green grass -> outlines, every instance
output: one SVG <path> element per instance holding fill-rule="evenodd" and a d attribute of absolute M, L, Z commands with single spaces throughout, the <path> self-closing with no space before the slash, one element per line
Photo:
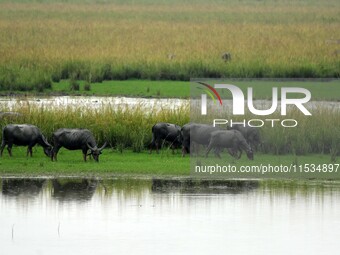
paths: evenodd
<path fill-rule="evenodd" d="M 102 96 L 119 96 L 142 97 L 156 97 L 179 98 L 188 98 L 190 94 L 190 89 L 189 82 L 173 81 L 159 81 L 137 80 L 115 81 L 105 81 L 101 83 L 91 83 L 91 91 L 84 91 L 84 82 L 81 82 L 81 90 L 77 92 L 71 92 L 69 89 L 69 81 L 64 80 L 53 84 L 52 90 L 46 91 L 47 93 L 56 92 L 67 94 L 95 95 Z"/>
<path fill-rule="evenodd" d="M 100 162 L 96 163 L 93 159 L 85 163 L 83 159 L 81 151 L 69 151 L 62 148 L 58 154 L 58 162 L 53 162 L 43 154 L 41 146 L 34 150 L 32 158 L 26 158 L 26 148 L 20 147 L 13 147 L 12 151 L 14 156 L 11 159 L 5 149 L 3 157 L 0 160 L 0 175 L 82 175 L 89 176 L 94 175 L 99 176 L 127 174 L 132 175 L 182 175 L 189 175 L 189 157 L 182 158 L 180 150 L 174 156 L 170 150 L 163 150 L 157 155 L 154 151 L 150 156 L 147 150 L 140 153 L 134 153 L 130 150 L 127 150 L 122 153 L 109 149 L 105 149 L 100 157 Z"/>
<path fill-rule="evenodd" d="M 26 147 L 13 147 L 13 156 L 11 159 L 5 150 L 2 158 L 0 158 L 0 175 L 3 176 L 88 176 L 112 176 L 116 175 L 147 176 L 190 176 L 190 157 L 182 157 L 180 151 L 173 155 L 171 150 L 163 149 L 159 154 L 153 153 L 151 155 L 146 151 L 139 153 L 134 153 L 130 150 L 127 150 L 122 153 L 109 149 L 105 149 L 100 157 L 100 161 L 98 164 L 91 159 L 84 163 L 81 151 L 69 151 L 65 149 L 61 149 L 58 155 L 58 162 L 53 162 L 43 154 L 41 147 L 35 147 L 32 158 L 26 156 Z M 250 161 L 244 156 L 239 160 L 235 160 L 228 156 L 224 155 L 222 160 L 218 160 L 212 156 L 209 157 L 215 162 L 235 164 L 235 166 L 269 164 L 278 165 L 282 164 L 287 165 L 294 163 L 302 164 L 307 163 L 331 163 L 330 155 L 314 154 L 304 156 L 282 155 L 280 156 L 268 154 L 255 154 L 255 161 Z"/>
<path fill-rule="evenodd" d="M 46 89 L 43 93 L 39 92 L 22 92 L 17 90 L 13 91 L 4 91 L 0 93 L 3 95 L 11 94 L 24 95 L 71 95 L 101 96 L 119 96 L 161 98 L 183 98 L 185 99 L 190 97 L 190 82 L 176 81 L 160 81 L 140 80 L 106 81 L 98 83 L 92 83 L 90 92 L 84 89 L 85 83 L 84 81 L 80 81 L 80 91 L 74 91 L 70 90 L 70 80 L 60 80 L 62 81 L 53 83 L 51 89 Z M 229 82 L 241 88 L 245 95 L 248 87 L 253 87 L 254 95 L 254 99 L 271 99 L 272 87 L 302 87 L 310 90 L 312 96 L 311 100 L 340 101 L 340 81 L 335 79 L 335 80 L 324 81 L 318 80 L 292 81 L 254 80 L 245 81 L 237 80 L 230 80 Z M 224 98 L 231 98 L 231 93 L 222 96 Z M 214 82 L 208 81 L 212 86 Z"/>
<path fill-rule="evenodd" d="M 278 96 L 280 100 L 281 95 L 280 88 L 283 87 L 299 87 L 307 89 L 310 91 L 312 96 L 311 101 L 315 100 L 336 101 L 340 100 L 340 79 L 331 79 L 322 81 L 321 79 L 312 79 L 308 80 L 300 79 L 288 79 L 284 80 L 276 79 L 249 79 L 251 80 L 243 79 L 245 80 L 237 79 L 223 79 L 215 81 L 213 80 L 206 80 L 210 85 L 214 85 L 215 83 L 232 84 L 238 86 L 243 92 L 247 99 L 247 88 L 252 86 L 253 90 L 253 99 L 272 99 L 272 88 L 277 86 L 279 95 Z M 221 95 L 222 99 L 232 99 L 231 93 L 226 90 L 218 90 Z M 294 97 L 294 95 L 289 95 L 289 97 Z"/>

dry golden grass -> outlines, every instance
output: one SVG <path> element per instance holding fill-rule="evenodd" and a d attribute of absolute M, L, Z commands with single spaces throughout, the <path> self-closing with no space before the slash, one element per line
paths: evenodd
<path fill-rule="evenodd" d="M 68 77 L 75 73 L 83 79 L 90 75 L 100 76 L 104 65 L 109 65 L 114 74 L 110 78 L 117 78 L 128 69 L 134 74 L 127 73 L 123 78 L 163 78 L 187 79 L 193 76 L 218 76 L 259 77 L 266 76 L 289 77 L 312 77 L 339 76 L 340 24 L 340 5 L 338 1 L 327 1 L 322 4 L 315 1 L 282 1 L 246 2 L 245 5 L 236 1 L 225 3 L 218 1 L 209 4 L 202 1 L 184 4 L 175 0 L 168 4 L 164 3 L 157 4 L 146 1 L 140 4 L 108 3 L 83 3 L 75 1 L 68 3 L 56 3 L 48 1 L 44 3 L 16 3 L 0 2 L 0 72 L 4 75 L 10 70 L 27 69 L 51 74 L 55 79 Z M 224 52 L 230 52 L 233 59 L 225 64 L 220 56 Z M 175 55 L 170 61 L 169 55 Z"/>

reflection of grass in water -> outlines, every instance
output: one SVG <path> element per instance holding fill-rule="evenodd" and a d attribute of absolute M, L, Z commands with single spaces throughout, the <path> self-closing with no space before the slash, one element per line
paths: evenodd
<path fill-rule="evenodd" d="M 95 184 L 94 189 L 92 194 L 96 194 L 105 199 L 109 199 L 113 196 L 122 199 L 135 199 L 140 202 L 146 194 L 153 193 L 170 193 L 174 192 L 178 193 L 217 194 L 240 194 L 246 192 L 254 192 L 275 198 L 288 196 L 293 199 L 297 197 L 313 198 L 322 200 L 326 196 L 340 197 L 340 181 L 318 181 L 276 180 L 203 180 L 188 178 L 155 178 L 151 179 L 131 178 L 103 179 L 96 181 L 92 178 L 80 178 L 72 177 L 72 178 L 44 179 L 39 179 L 43 184 L 42 191 L 52 194 L 54 180 L 64 187 L 69 188 L 61 191 L 75 194 L 72 199 L 82 198 L 82 194 L 87 192 L 91 188 L 81 186 L 81 190 L 78 185 L 85 182 Z M 21 179 L 10 179 L 14 180 L 13 185 L 15 185 L 15 180 L 20 180 L 22 184 L 19 188 L 24 191 L 28 197 L 39 195 L 28 189 L 32 181 L 36 181 L 36 179 L 19 178 Z M 0 190 L 2 190 L 3 182 L 9 179 L 0 179 Z M 12 186 L 13 190 L 17 190 L 18 186 Z M 75 190 L 72 189 L 72 185 L 75 185 Z"/>
<path fill-rule="evenodd" d="M 321 196 L 325 194 L 339 194 L 340 190 L 340 181 L 316 181 L 282 180 L 260 180 L 259 192 L 269 192 L 270 195 L 275 196 L 288 194 L 292 197 L 298 196 L 311 197 L 309 196 L 319 195 Z"/>
<path fill-rule="evenodd" d="M 104 179 L 100 180 L 96 192 L 105 196 L 103 197 L 110 197 L 114 194 L 117 196 L 125 198 L 129 198 L 134 197 L 141 198 L 144 192 L 152 190 L 151 189 L 151 180 L 143 179 L 128 179 L 124 178 L 122 179 Z"/>

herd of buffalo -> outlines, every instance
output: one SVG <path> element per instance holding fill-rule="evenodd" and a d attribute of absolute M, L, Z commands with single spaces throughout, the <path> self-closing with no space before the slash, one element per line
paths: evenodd
<path fill-rule="evenodd" d="M 152 128 L 152 140 L 149 146 L 151 153 L 154 148 L 158 151 L 164 142 L 169 143 L 172 149 L 181 147 L 183 156 L 193 150 L 198 151 L 198 145 L 203 145 L 206 149 L 206 157 L 213 148 L 216 156 L 220 157 L 220 152 L 225 148 L 228 150 L 229 154 L 236 158 L 240 158 L 244 150 L 249 159 L 253 159 L 253 151 L 260 142 L 260 137 L 259 130 L 253 127 L 239 125 L 235 125 L 226 129 L 221 129 L 205 124 L 189 123 L 181 127 L 177 125 L 168 123 L 157 123 Z M 37 144 L 42 146 L 45 154 L 53 160 L 57 160 L 58 151 L 63 147 L 70 150 L 82 150 L 84 162 L 88 156 L 92 156 L 95 161 L 99 162 L 99 156 L 107 144 L 106 142 L 99 148 L 92 133 L 87 129 L 76 129 L 60 128 L 52 134 L 53 145 L 50 144 L 37 126 L 26 124 L 7 124 L 2 131 L 2 141 L 0 151 L 1 156 L 6 145 L 10 156 L 12 156 L 12 145 L 24 146 L 28 146 L 27 155 L 32 156 L 32 148 Z"/>
<path fill-rule="evenodd" d="M 199 145 L 203 145 L 206 149 L 205 157 L 207 157 L 212 148 L 214 149 L 215 155 L 220 157 L 220 153 L 224 148 L 228 149 L 229 154 L 236 158 L 240 158 L 242 154 L 242 151 L 245 151 L 249 159 L 253 160 L 253 150 L 261 143 L 259 130 L 256 127 L 244 126 L 240 124 L 231 126 L 226 129 L 220 129 L 220 128 L 205 124 L 191 123 L 186 124 L 182 127 L 174 124 L 166 123 L 157 123 L 152 128 L 152 140 L 150 146 L 150 153 L 155 146 L 158 153 L 161 141 L 166 141 L 170 143 L 173 149 L 176 147 L 182 147 L 182 153 L 183 157 L 186 153 L 190 153 L 190 150 L 195 150 L 197 154 Z"/>

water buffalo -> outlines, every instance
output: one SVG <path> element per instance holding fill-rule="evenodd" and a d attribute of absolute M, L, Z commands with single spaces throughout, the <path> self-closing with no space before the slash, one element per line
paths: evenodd
<path fill-rule="evenodd" d="M 61 128 L 53 133 L 53 138 L 54 146 L 52 152 L 51 159 L 57 161 L 57 154 L 60 148 L 63 147 L 70 150 L 82 150 L 83 154 L 84 161 L 86 162 L 87 155 L 92 155 L 95 161 L 98 162 L 99 160 L 99 155 L 101 154 L 107 143 L 105 142 L 103 146 L 100 148 L 97 147 L 97 144 L 92 133 L 87 129 L 73 129 Z M 90 150 L 89 154 L 86 153 Z"/>
<path fill-rule="evenodd" d="M 159 147 L 162 147 L 161 146 L 160 142 L 163 141 L 161 140 L 169 142 L 174 154 L 174 148 L 177 147 L 181 146 L 181 127 L 177 125 L 168 123 L 156 123 L 152 128 L 152 140 L 150 144 L 150 153 L 152 153 L 152 150 L 155 146 L 156 148 L 157 153 L 159 153 Z"/>
<path fill-rule="evenodd" d="M 190 125 L 191 127 L 192 123 L 187 123 L 189 124 L 185 124 L 181 129 L 182 148 L 182 156 L 184 157 L 186 153 L 190 153 Z"/>
<path fill-rule="evenodd" d="M 235 157 L 240 158 L 243 150 L 246 152 L 247 156 L 250 160 L 253 160 L 253 152 L 251 148 L 247 143 L 241 132 L 240 132 L 236 130 L 218 130 L 220 131 L 215 131 L 211 133 L 209 144 L 206 151 L 206 158 L 212 148 L 216 148 L 215 153 L 218 157 L 220 157 L 219 152 L 219 150 L 223 148 L 227 148 L 230 154 Z M 239 152 L 239 154 L 237 157 L 237 152 Z"/>
<path fill-rule="evenodd" d="M 245 126 L 241 124 L 235 124 L 228 128 L 231 129 L 240 131 L 246 140 L 247 142 L 253 150 L 256 149 L 259 144 L 261 144 L 261 139 L 259 129 L 255 127 Z"/>
<path fill-rule="evenodd" d="M 211 133 L 220 129 L 211 125 L 203 124 L 191 123 L 187 123 L 189 124 L 184 125 L 181 130 L 182 142 L 182 156 L 186 155 L 184 154 L 190 152 L 190 145 L 194 145 L 194 144 L 207 146 L 209 144 Z M 197 148 L 196 151 L 197 153 Z"/>
<path fill-rule="evenodd" d="M 15 124 L 9 124 L 4 127 L 2 133 L 2 142 L 0 152 L 0 156 L 2 156 L 4 148 L 7 143 L 7 149 L 11 157 L 12 155 L 12 148 L 13 144 L 20 146 L 28 146 L 27 153 L 27 157 L 29 153 L 32 158 L 32 148 L 37 144 L 41 145 L 44 149 L 44 153 L 48 156 L 51 156 L 52 146 L 48 143 L 46 139 L 42 134 L 38 127 L 34 126 L 35 125 L 23 124 L 19 125 Z"/>

